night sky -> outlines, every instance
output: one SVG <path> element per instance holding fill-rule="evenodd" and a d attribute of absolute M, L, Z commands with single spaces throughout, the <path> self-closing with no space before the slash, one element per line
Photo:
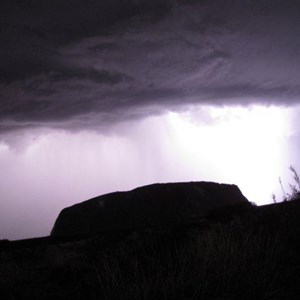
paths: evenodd
<path fill-rule="evenodd" d="M 281 198 L 279 175 L 286 186 L 292 180 L 287 167 L 292 164 L 300 171 L 300 125 L 300 2 L 296 0 L 202 0 L 1 0 L 0 11 L 0 238 L 16 239 L 48 235 L 59 212 L 62 208 L 101 194 L 118 190 L 128 190 L 138 186 L 158 182 L 185 181 L 212 181 L 237 184 L 248 199 L 260 205 L 272 202 L 272 192 Z"/>

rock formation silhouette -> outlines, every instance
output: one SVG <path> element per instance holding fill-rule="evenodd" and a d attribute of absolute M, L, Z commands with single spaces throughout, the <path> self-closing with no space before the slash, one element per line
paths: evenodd
<path fill-rule="evenodd" d="M 69 236 L 94 234 L 101 231 L 115 229 L 123 229 L 128 227 L 150 226 L 174 223 L 205 216 L 210 212 L 231 206 L 242 205 L 248 206 L 250 203 L 243 195 L 236 185 L 222 184 L 211 182 L 185 182 L 181 183 L 176 183 L 154 184 L 137 188 L 133 190 L 125 192 L 116 192 L 103 195 L 63 209 L 60 213 L 51 232 L 51 236 Z"/>

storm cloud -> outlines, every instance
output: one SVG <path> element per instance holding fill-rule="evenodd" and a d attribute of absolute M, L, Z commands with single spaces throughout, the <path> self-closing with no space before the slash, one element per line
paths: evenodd
<path fill-rule="evenodd" d="M 142 185 L 160 182 L 203 180 L 237 184 L 249 200 L 263 205 L 272 201 L 271 194 L 281 195 L 277 177 L 282 176 L 284 185 L 288 183 L 287 165 L 299 166 L 300 58 L 300 4 L 297 0 L 29 0 L 0 0 L 0 238 L 24 238 L 48 234 L 58 213 L 65 207 L 107 192 L 131 189 Z"/>
<path fill-rule="evenodd" d="M 192 104 L 223 105 L 275 104 L 292 106 L 300 103 L 300 6 L 298 1 L 223 1 L 182 1 L 124 0 L 96 1 L 64 0 L 60 1 L 8 0 L 1 3 L 0 66 L 0 129 L 2 133 L 23 129 L 45 127 L 70 129 L 91 128 L 110 125 L 122 121 L 138 119 L 172 110 L 179 110 Z"/>

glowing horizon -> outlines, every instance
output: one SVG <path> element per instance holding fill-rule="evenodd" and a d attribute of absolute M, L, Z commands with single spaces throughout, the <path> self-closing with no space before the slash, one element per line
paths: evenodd
<path fill-rule="evenodd" d="M 283 112 L 282 108 L 274 107 L 252 106 L 251 108 L 237 107 L 218 108 L 210 107 L 209 112 L 214 121 L 210 125 L 198 124 L 194 121 L 190 123 L 188 114 L 183 119 L 178 113 L 172 113 L 169 115 L 173 128 L 175 128 L 176 141 L 188 163 L 195 165 L 195 158 L 201 166 L 206 165 L 216 169 L 215 180 L 227 180 L 238 185 L 248 198 L 250 200 L 262 204 L 270 203 L 270 195 L 277 190 L 278 178 L 282 171 L 282 164 L 287 153 L 282 139 L 289 133 L 287 118 L 287 112 Z"/>

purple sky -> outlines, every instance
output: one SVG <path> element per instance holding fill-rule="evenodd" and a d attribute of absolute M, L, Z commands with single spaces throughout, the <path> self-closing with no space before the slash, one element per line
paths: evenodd
<path fill-rule="evenodd" d="M 205 180 L 236 183 L 248 199 L 259 204 L 269 203 L 273 192 L 281 197 L 278 177 L 282 176 L 284 182 L 290 182 L 288 167 L 291 163 L 299 168 L 300 128 L 299 124 L 300 100 L 300 1 L 259 0 L 245 1 L 141 0 L 38 0 L 2 0 L 0 6 L 0 233 L 0 238 L 18 239 L 48 234 L 61 208 L 106 192 L 131 189 L 137 186 L 156 182 Z"/>

